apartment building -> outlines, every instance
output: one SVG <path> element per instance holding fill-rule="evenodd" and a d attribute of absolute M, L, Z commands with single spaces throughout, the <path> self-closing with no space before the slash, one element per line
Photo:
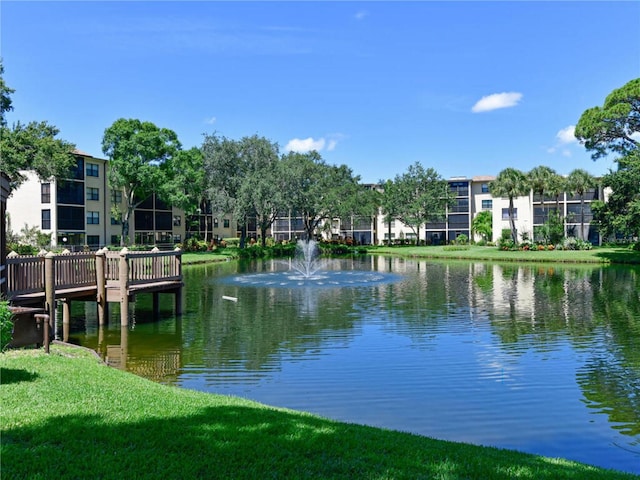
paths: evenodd
<path fill-rule="evenodd" d="M 121 223 L 111 215 L 112 205 L 123 206 L 122 192 L 109 190 L 107 178 L 107 161 L 76 150 L 76 165 L 69 179 L 59 182 L 41 182 L 33 172 L 26 172 L 28 180 L 9 197 L 6 206 L 12 231 L 17 232 L 24 226 L 38 226 L 41 231 L 52 235 L 52 245 L 79 248 L 86 246 L 93 248 L 120 243 Z M 151 197 L 139 203 L 130 221 L 130 240 L 136 244 L 159 245 L 172 245 L 196 234 L 200 239 L 215 240 L 239 236 L 239 227 L 231 216 L 215 214 L 207 203 L 203 204 L 195 215 L 185 216 L 184 212 L 163 202 L 159 198 Z M 499 240 L 503 229 L 509 229 L 508 198 L 492 198 L 489 185 L 496 177 L 486 176 L 448 178 L 449 188 L 455 203 L 448 209 L 444 219 L 421 226 L 419 240 L 430 246 L 453 242 L 461 235 L 472 238 L 472 221 L 481 211 L 491 211 L 493 220 L 493 241 Z M 595 244 L 602 242 L 592 222 L 593 217 L 590 206 L 592 201 L 606 198 L 600 188 L 593 188 L 582 197 L 564 192 L 558 198 L 531 194 L 514 199 L 515 224 L 519 234 L 535 238 L 536 228 L 544 224 L 551 213 L 558 210 L 566 219 L 565 234 L 585 238 Z M 359 244 L 381 244 L 387 241 L 415 240 L 415 232 L 398 220 L 392 220 L 390 225 L 384 221 L 384 216 L 380 214 L 374 218 L 360 217 L 333 220 L 321 223 L 316 234 L 317 238 L 349 241 Z M 292 211 L 283 211 L 273 224 L 269 233 L 276 241 L 303 239 L 305 234 L 302 218 Z M 250 218 L 245 226 L 248 238 L 259 238 L 255 219 Z M 368 184 L 365 188 L 380 189 L 380 185 Z M 584 222 L 585 233 L 579 231 Z"/>
<path fill-rule="evenodd" d="M 24 172 L 28 179 L 7 199 L 6 209 L 11 230 L 18 233 L 23 227 L 38 227 L 44 234 L 51 234 L 51 245 L 73 249 L 88 247 L 94 249 L 110 244 L 119 245 L 122 232 L 120 220 L 112 216 L 112 206 L 123 207 L 122 192 L 109 190 L 107 178 L 107 161 L 76 150 L 76 163 L 69 178 L 62 181 L 41 181 L 34 172 Z M 186 236 L 182 212 L 152 197 L 139 204 L 130 220 L 130 234 L 135 243 L 158 244 L 171 244 L 181 241 Z"/>

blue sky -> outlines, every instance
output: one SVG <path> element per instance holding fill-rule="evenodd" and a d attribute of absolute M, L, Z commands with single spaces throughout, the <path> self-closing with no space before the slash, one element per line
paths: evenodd
<path fill-rule="evenodd" d="M 640 76 L 640 2 L 429 2 L 337 2 L 218 2 L 214 1 L 168 2 L 16 2 L 4 0 L 0 3 L 1 45 L 6 83 L 15 90 L 9 121 L 45 120 L 60 128 L 60 136 L 93 156 L 102 157 L 101 142 L 104 130 L 119 118 L 137 118 L 174 130 L 185 148 L 201 145 L 203 133 L 216 133 L 234 139 L 256 134 L 278 143 L 282 152 L 315 148 L 329 164 L 346 164 L 366 183 L 395 177 L 416 162 L 436 169 L 445 179 L 454 176 L 496 175 L 502 168 L 515 167 L 525 171 L 539 165 L 550 166 L 562 175 L 581 167 L 598 176 L 613 166 L 612 158 L 594 162 L 571 133 L 583 110 L 601 104 L 611 91 Z"/>

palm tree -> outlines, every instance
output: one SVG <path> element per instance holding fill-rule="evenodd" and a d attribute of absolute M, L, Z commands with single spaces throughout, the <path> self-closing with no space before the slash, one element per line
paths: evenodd
<path fill-rule="evenodd" d="M 545 192 L 549 192 L 554 176 L 557 176 L 556 172 L 551 168 L 544 166 L 539 166 L 532 169 L 528 174 L 529 181 L 534 194 L 539 194 L 542 207 L 543 218 L 545 215 L 545 202 L 544 196 Z"/>
<path fill-rule="evenodd" d="M 525 174 L 520 170 L 513 168 L 506 168 L 500 172 L 496 178 L 492 183 L 490 189 L 492 196 L 497 197 L 508 197 L 509 203 L 508 212 L 512 239 L 514 243 L 518 243 L 518 238 L 514 215 L 514 198 L 528 193 L 530 188 L 529 182 Z"/>
<path fill-rule="evenodd" d="M 584 196 L 587 191 L 596 185 L 596 179 L 584 169 L 575 169 L 567 176 L 567 187 L 571 194 L 580 196 L 580 238 L 585 241 L 584 210 Z"/>

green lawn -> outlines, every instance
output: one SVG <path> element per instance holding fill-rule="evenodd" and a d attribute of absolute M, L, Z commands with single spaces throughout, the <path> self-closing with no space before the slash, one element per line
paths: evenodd
<path fill-rule="evenodd" d="M 503 251 L 494 246 L 489 247 L 471 246 L 398 246 L 387 247 L 381 246 L 366 246 L 368 253 L 375 254 L 387 254 L 411 257 L 447 259 L 458 259 L 484 261 L 509 262 L 515 261 L 520 262 L 526 261 L 535 262 L 566 263 L 599 263 L 640 264 L 640 251 L 634 251 L 627 247 L 595 247 L 591 250 L 569 251 L 565 250 L 543 251 Z M 221 261 L 226 261 L 236 257 L 237 248 L 225 248 L 210 252 L 187 252 L 182 255 L 183 264 L 191 264 Z"/>
<path fill-rule="evenodd" d="M 0 402 L 2 479 L 68 479 L 89 478 L 112 479 L 179 479 L 202 478 L 255 479 L 273 478 L 290 479 L 548 479 L 622 479 L 639 477 L 567 461 L 503 450 L 442 441 L 409 434 L 337 422 L 300 412 L 274 408 L 241 399 L 164 386 L 106 366 L 91 352 L 79 348 L 53 344 L 50 356 L 39 350 L 9 351 L 0 355 Z"/>
<path fill-rule="evenodd" d="M 640 251 L 634 251 L 627 247 L 595 247 L 591 250 L 567 250 L 539 251 L 535 250 L 527 251 L 503 251 L 494 246 L 489 247 L 471 246 L 394 246 L 390 247 L 373 247 L 369 248 L 369 253 L 389 254 L 412 257 L 427 258 L 458 259 L 486 261 L 508 262 L 513 261 L 519 262 L 528 261 L 534 262 L 569 263 L 605 263 L 640 264 Z"/>

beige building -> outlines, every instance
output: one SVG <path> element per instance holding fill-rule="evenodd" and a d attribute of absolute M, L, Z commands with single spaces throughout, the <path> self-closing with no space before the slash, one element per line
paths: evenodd
<path fill-rule="evenodd" d="M 118 219 L 111 216 L 112 206 L 122 206 L 122 193 L 108 189 L 107 160 L 94 157 L 81 151 L 75 151 L 77 163 L 71 178 L 62 182 L 43 182 L 32 172 L 26 172 L 28 180 L 9 197 L 6 206 L 12 232 L 19 232 L 24 226 L 37 227 L 45 234 L 51 234 L 52 245 L 77 249 L 87 247 L 94 249 L 107 245 L 119 245 L 122 227 Z M 130 220 L 130 243 L 171 247 L 193 235 L 209 240 L 238 237 L 238 227 L 230 215 L 216 215 L 205 205 L 194 215 L 187 218 L 181 210 L 168 205 L 151 196 L 139 204 Z M 453 177 L 448 180 L 450 190 L 455 200 L 442 221 L 429 223 L 420 227 L 420 241 L 428 245 L 446 244 L 456 240 L 461 235 L 472 238 L 472 221 L 481 211 L 491 211 L 493 220 L 493 242 L 500 238 L 503 229 L 509 229 L 508 198 L 493 198 L 489 191 L 493 176 L 470 177 Z M 600 243 L 599 235 L 590 224 L 592 217 L 590 202 L 602 198 L 602 192 L 596 187 L 585 195 L 584 202 L 578 197 L 564 193 L 558 198 L 541 199 L 531 194 L 514 199 L 516 227 L 521 238 L 523 233 L 533 240 L 536 227 L 544 224 L 551 210 L 558 208 L 567 221 L 566 234 L 579 237 L 581 218 L 585 221 L 584 237 L 595 243 Z M 381 214 L 374 218 L 354 218 L 343 221 L 335 220 L 320 226 L 316 236 L 326 239 L 349 239 L 358 244 L 382 244 L 389 241 L 416 240 L 413 230 L 398 220 L 392 220 L 390 227 Z M 304 236 L 302 221 L 289 213 L 285 213 L 275 221 L 269 234 L 276 240 L 293 240 Z M 247 224 L 249 237 L 257 235 L 255 224 Z M 380 188 L 368 184 L 367 188 Z"/>

